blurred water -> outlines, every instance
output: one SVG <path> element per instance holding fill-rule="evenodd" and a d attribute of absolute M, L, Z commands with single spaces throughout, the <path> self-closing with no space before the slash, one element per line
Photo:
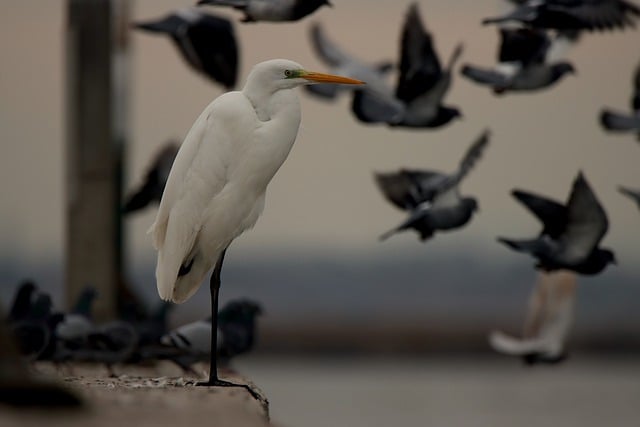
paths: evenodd
<path fill-rule="evenodd" d="M 258 358 L 240 361 L 237 367 L 264 390 L 270 400 L 271 416 L 276 425 L 313 427 L 340 426 L 359 427 L 394 426 L 485 426 L 489 427 L 512 426 L 524 427 L 557 426 L 635 426 L 640 415 L 640 360 L 627 358 L 611 358 L 599 359 L 574 354 L 564 365 L 528 368 L 509 358 L 467 359 L 428 358 L 420 359 L 379 358 L 338 359 Z"/>

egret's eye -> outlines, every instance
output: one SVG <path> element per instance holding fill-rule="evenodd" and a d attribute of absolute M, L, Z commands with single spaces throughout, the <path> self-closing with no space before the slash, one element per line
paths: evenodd
<path fill-rule="evenodd" d="M 285 70 L 284 73 L 285 77 L 288 78 L 292 77 L 293 74 L 291 70 Z"/>

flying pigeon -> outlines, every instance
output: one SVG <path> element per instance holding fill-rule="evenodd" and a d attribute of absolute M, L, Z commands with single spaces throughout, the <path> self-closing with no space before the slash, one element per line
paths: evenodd
<path fill-rule="evenodd" d="M 403 223 L 382 235 L 379 239 L 384 240 L 399 231 L 410 229 L 415 229 L 420 235 L 421 240 L 429 239 L 437 231 L 445 231 L 460 228 L 468 223 L 477 207 L 477 201 L 472 197 L 460 197 L 458 186 L 475 165 L 489 142 L 490 133 L 486 129 L 471 146 L 460 163 L 458 170 L 451 174 L 422 170 L 409 170 L 403 169 L 396 173 L 378 173 L 375 177 L 377 183 L 387 200 L 399 208 L 409 212 L 409 217 Z"/>
<path fill-rule="evenodd" d="M 442 102 L 451 85 L 452 71 L 462 52 L 462 44 L 457 45 L 445 69 L 443 69 L 434 48 L 431 34 L 427 32 L 420 17 L 417 4 L 413 3 L 409 8 L 402 31 L 401 46 L 400 73 L 396 87 L 395 96 L 384 99 L 370 96 L 366 91 L 355 91 L 352 103 L 352 110 L 359 120 L 366 123 L 374 123 L 385 122 L 394 127 L 427 128 L 436 128 L 446 125 L 452 120 L 462 115 L 458 108 L 443 105 Z M 403 111 L 390 121 L 386 117 L 385 111 L 389 104 L 402 103 Z"/>
<path fill-rule="evenodd" d="M 632 200 L 637 204 L 638 208 L 640 208 L 640 190 L 634 190 L 626 187 L 620 186 L 619 185 L 618 189 L 620 193 L 628 197 Z"/>
<path fill-rule="evenodd" d="M 561 30 L 579 30 L 598 31 L 622 29 L 629 27 L 635 27 L 635 22 L 640 16 L 640 8 L 630 1 L 624 0 L 511 0 L 517 6 L 512 12 L 500 17 L 483 19 L 483 24 L 490 24 L 514 21 L 535 28 Z"/>
<path fill-rule="evenodd" d="M 170 36 L 180 51 L 183 57 L 192 68 L 229 89 L 234 87 L 237 79 L 239 50 L 233 27 L 229 20 L 204 13 L 200 10 L 193 8 L 187 8 L 175 12 L 159 20 L 133 23 L 135 28 L 154 33 L 163 33 Z"/>
<path fill-rule="evenodd" d="M 390 62 L 382 62 L 378 64 L 368 64 L 345 52 L 334 42 L 329 38 L 321 25 L 316 23 L 312 25 L 310 33 L 312 45 L 317 56 L 330 67 L 332 74 L 341 75 L 368 82 L 367 84 L 353 88 L 348 86 L 336 84 L 318 84 L 305 86 L 306 91 L 321 98 L 328 99 L 335 99 L 339 93 L 356 90 L 367 92 L 367 97 L 375 100 L 380 99 L 380 119 L 384 121 L 392 121 L 403 109 L 402 103 L 393 99 L 393 91 L 386 81 L 387 74 L 394 68 Z"/>
<path fill-rule="evenodd" d="M 517 240 L 498 238 L 500 242 L 517 251 L 529 253 L 538 260 L 537 267 L 546 271 L 565 269 L 571 270 L 580 274 L 593 275 L 600 273 L 609 263 L 615 263 L 615 256 L 611 250 L 597 247 L 608 230 L 608 220 L 605 212 L 581 171 L 575 179 L 566 206 L 552 200 L 516 189 L 512 194 L 530 210 L 542 223 L 544 228 L 538 237 L 527 240 Z"/>
<path fill-rule="evenodd" d="M 640 62 L 635 69 L 633 81 L 633 92 L 631 100 L 631 106 L 632 110 L 631 114 L 620 113 L 607 109 L 603 109 L 600 116 L 600 120 L 603 127 L 609 131 L 630 132 L 635 132 L 637 136 L 638 141 L 640 141 Z"/>
<path fill-rule="evenodd" d="M 129 195 L 122 209 L 123 213 L 126 214 L 142 209 L 152 203 L 157 204 L 160 202 L 170 171 L 179 148 L 179 144 L 175 141 L 169 141 L 156 155 L 145 176 L 145 180 L 143 184 Z"/>
<path fill-rule="evenodd" d="M 273 22 L 296 21 L 314 12 L 323 5 L 332 6 L 329 0 L 200 0 L 197 5 L 227 6 L 242 11 L 244 15 L 240 22 L 249 22 L 266 21 Z"/>
<path fill-rule="evenodd" d="M 494 350 L 507 355 L 520 356 L 527 365 L 539 363 L 555 364 L 566 360 L 565 342 L 572 324 L 576 286 L 576 275 L 572 272 L 560 270 L 555 272 L 540 272 L 537 283 L 530 296 L 526 320 L 522 338 L 516 338 L 499 331 L 492 331 L 489 337 L 489 342 Z"/>
<path fill-rule="evenodd" d="M 500 28 L 501 44 L 498 54 L 499 65 L 494 69 L 486 69 L 470 65 L 464 65 L 461 71 L 462 75 L 477 83 L 490 86 L 496 94 L 500 94 L 511 91 L 534 91 L 550 87 L 558 82 L 566 75 L 576 72 L 572 64 L 564 61 L 552 63 L 548 63 L 548 53 L 552 44 L 551 38 L 545 31 L 525 28 L 512 29 L 508 28 Z M 556 36 L 563 42 L 567 40 L 561 36 Z"/>

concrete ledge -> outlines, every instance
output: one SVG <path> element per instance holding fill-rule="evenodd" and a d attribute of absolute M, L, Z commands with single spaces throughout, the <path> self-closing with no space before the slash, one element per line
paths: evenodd
<path fill-rule="evenodd" d="M 236 373 L 222 371 L 220 377 L 236 383 L 248 384 L 260 399 L 256 399 L 244 388 L 210 388 L 194 386 L 199 377 L 159 375 L 172 368 L 165 366 L 116 368 L 117 377 L 109 377 L 104 367 L 95 365 L 65 365 L 58 369 L 50 364 L 39 364 L 34 368 L 42 375 L 50 376 L 55 372 L 63 373 L 61 381 L 86 401 L 86 408 L 79 411 L 26 410 L 2 407 L 0 411 L 0 425 L 41 426 L 63 426 L 122 427 L 127 426 L 148 427 L 203 425 L 219 427 L 260 427 L 269 426 L 268 401 L 262 392 L 252 383 Z"/>

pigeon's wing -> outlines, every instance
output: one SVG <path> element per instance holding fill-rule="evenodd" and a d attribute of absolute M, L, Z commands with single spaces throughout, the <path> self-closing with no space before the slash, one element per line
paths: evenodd
<path fill-rule="evenodd" d="M 387 239 L 399 231 L 406 230 L 412 228 L 414 228 L 423 235 L 421 223 L 424 219 L 428 213 L 430 206 L 429 202 L 425 202 L 425 203 L 416 207 L 416 208 L 411 210 L 407 219 L 397 226 L 379 236 L 379 240 L 383 241 Z"/>
<path fill-rule="evenodd" d="M 502 63 L 518 62 L 524 65 L 534 63 L 543 63 L 545 59 L 546 53 L 551 44 L 550 38 L 545 31 L 526 28 L 500 28 L 501 43 L 498 55 L 498 61 Z"/>
<path fill-rule="evenodd" d="M 203 14 L 196 24 L 187 27 L 185 36 L 181 38 L 181 50 L 189 57 L 195 56 L 201 65 L 203 71 L 207 76 L 229 88 L 234 87 L 237 81 L 239 48 L 231 22 L 224 18 Z"/>
<path fill-rule="evenodd" d="M 489 343 L 494 350 L 500 353 L 508 355 L 522 356 L 533 353 L 544 352 L 546 349 L 542 340 L 536 338 L 528 339 L 519 339 L 506 334 L 500 331 L 492 331 L 489 336 Z"/>
<path fill-rule="evenodd" d="M 581 23 L 585 27 L 589 29 L 601 30 L 608 29 L 631 27 L 635 26 L 633 16 L 640 17 L 640 8 L 629 1 L 625 0 L 545 0 L 546 6 L 549 13 L 560 13 Z"/>
<path fill-rule="evenodd" d="M 610 110 L 602 110 L 600 116 L 600 124 L 606 129 L 610 131 L 631 131 L 636 130 L 640 131 L 640 114 L 631 115 Z"/>
<path fill-rule="evenodd" d="M 608 228 L 608 221 L 606 213 L 581 171 L 574 182 L 567 205 L 567 212 L 568 222 L 566 231 L 561 238 L 565 250 L 566 256 L 570 259 L 585 259 L 596 247 L 605 234 Z"/>
<path fill-rule="evenodd" d="M 632 110 L 636 112 L 636 116 L 640 116 L 640 62 L 636 67 L 633 79 L 633 89 L 632 102 L 631 100 L 632 106 Z"/>
<path fill-rule="evenodd" d="M 170 346 L 184 350 L 191 353 L 202 354 L 209 354 L 211 349 L 210 347 L 211 341 L 211 320 L 205 319 L 186 324 L 175 329 L 162 337 L 160 342 L 164 345 Z M 221 334 L 218 334 L 218 348 L 221 341 Z"/>
<path fill-rule="evenodd" d="M 343 64 L 351 61 L 351 57 L 343 51 L 332 41 L 328 38 L 323 28 L 319 23 L 316 23 L 311 26 L 310 33 L 311 44 L 315 52 L 321 60 L 331 67 L 339 67 Z"/>
<path fill-rule="evenodd" d="M 458 169 L 455 173 L 448 176 L 446 180 L 443 180 L 437 190 L 438 193 L 443 193 L 457 186 L 467 175 L 473 168 L 482 155 L 490 139 L 490 130 L 485 130 L 473 143 L 469 148 L 461 161 Z"/>
<path fill-rule="evenodd" d="M 542 222 L 543 226 L 542 234 L 546 234 L 553 238 L 557 238 L 565 229 L 567 221 L 567 211 L 566 207 L 559 203 L 545 197 L 521 190 L 513 190 L 511 194 Z"/>
<path fill-rule="evenodd" d="M 629 188 L 621 186 L 617 186 L 620 193 L 630 198 L 636 203 L 640 206 L 640 190 L 633 190 Z"/>
<path fill-rule="evenodd" d="M 406 103 L 413 101 L 416 97 L 430 90 L 438 81 L 442 73 L 441 65 L 433 46 L 432 35 L 426 31 L 419 14 L 417 5 L 413 3 L 409 8 L 402 31 L 401 48 L 400 74 L 396 90 L 396 97 Z"/>
<path fill-rule="evenodd" d="M 379 188 L 387 200 L 399 208 L 406 210 L 410 210 L 415 208 L 422 203 L 426 201 L 431 201 L 435 195 L 435 190 L 441 181 L 446 179 L 446 175 L 437 172 L 421 170 L 411 170 L 403 169 L 398 172 L 388 173 L 379 173 L 375 174 L 375 180 Z"/>

